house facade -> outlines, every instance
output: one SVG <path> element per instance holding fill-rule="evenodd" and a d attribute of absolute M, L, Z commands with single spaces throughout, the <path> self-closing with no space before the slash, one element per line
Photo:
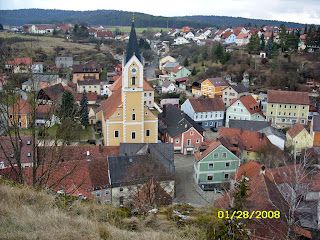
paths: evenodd
<path fill-rule="evenodd" d="M 161 89 L 161 93 L 175 93 L 177 90 L 177 86 L 172 82 L 168 80 L 165 80 L 162 84 Z"/>
<path fill-rule="evenodd" d="M 163 112 L 159 114 L 159 130 L 160 138 L 163 142 L 170 143 L 174 144 L 174 151 L 178 153 L 187 154 L 193 154 L 198 150 L 204 139 L 203 135 L 204 129 L 197 123 L 175 106 L 171 105 L 164 105 Z"/>
<path fill-rule="evenodd" d="M 196 183 L 203 189 L 210 187 L 211 188 L 221 188 L 221 184 L 229 183 L 234 176 L 236 172 L 240 165 L 240 159 L 234 154 L 222 145 L 220 141 L 212 141 L 204 152 L 198 152 L 194 155 L 196 159 L 194 165 L 194 178 Z"/>
<path fill-rule="evenodd" d="M 310 129 L 310 133 L 313 139 L 313 146 L 316 147 L 320 147 L 320 116 L 318 115 L 314 115 L 312 119 Z"/>
<path fill-rule="evenodd" d="M 286 91 L 272 90 L 268 90 L 268 101 L 266 115 L 267 121 L 271 121 L 272 125 L 278 128 L 282 128 L 289 127 L 297 123 L 305 125 L 308 123 L 309 103 L 309 97 L 307 92 Z"/>
<path fill-rule="evenodd" d="M 100 73 L 102 69 L 101 68 L 96 62 L 92 61 L 91 61 L 84 64 L 74 65 L 73 68 L 73 74 L 72 81 L 75 83 L 79 82 L 77 81 L 82 81 L 86 79 L 87 78 L 95 79 L 99 80 Z"/>
<path fill-rule="evenodd" d="M 246 96 L 244 96 L 234 102 L 226 111 L 226 122 L 225 124 L 227 128 L 229 125 L 229 121 L 230 119 L 239 120 L 248 120 L 265 121 L 265 118 L 261 110 L 259 103 L 250 95 Z"/>
<path fill-rule="evenodd" d="M 248 91 L 248 89 L 242 84 L 238 84 L 236 85 L 230 85 L 230 86 L 223 89 L 222 98 L 224 103 L 226 107 L 229 107 L 235 100 L 240 98 L 241 97 L 249 94 Z"/>
<path fill-rule="evenodd" d="M 106 100 L 102 101 L 100 106 L 97 110 L 97 120 L 102 121 L 102 129 L 104 140 L 104 144 L 107 146 L 117 146 L 121 143 L 156 143 L 158 140 L 158 120 L 144 103 L 144 83 L 142 58 L 138 46 L 134 23 L 132 23 L 130 38 L 126 55 L 123 62 L 123 67 L 122 78 L 117 81 L 120 89 L 114 91 L 110 97 Z"/>
<path fill-rule="evenodd" d="M 206 96 L 212 98 L 218 96 L 222 96 L 222 92 L 227 86 L 228 88 L 228 83 L 222 78 L 220 77 L 216 77 L 218 78 L 209 78 L 202 81 L 201 86 L 201 94 L 202 96 Z"/>
<path fill-rule="evenodd" d="M 186 100 L 181 106 L 181 110 L 185 113 L 192 119 L 199 124 L 204 128 L 212 128 L 216 129 L 224 124 L 224 118 L 225 108 L 221 98 L 205 98 L 207 99 L 199 98 L 192 98 Z"/>
<path fill-rule="evenodd" d="M 68 68 L 73 66 L 73 57 L 71 56 L 59 56 L 55 58 L 55 63 L 57 68 Z"/>
<path fill-rule="evenodd" d="M 86 93 L 93 92 L 97 94 L 97 95 L 101 95 L 101 84 L 100 80 L 92 79 L 85 79 L 87 80 L 79 81 L 77 83 L 77 92 L 79 93 L 88 92 Z"/>
<path fill-rule="evenodd" d="M 312 137 L 302 124 L 295 124 L 287 131 L 286 136 L 286 147 L 291 150 L 289 151 L 295 155 L 299 155 L 304 150 L 312 147 L 313 145 L 313 139 Z"/>

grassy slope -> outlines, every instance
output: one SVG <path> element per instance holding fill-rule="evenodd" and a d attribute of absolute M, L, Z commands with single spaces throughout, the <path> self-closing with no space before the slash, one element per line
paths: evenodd
<path fill-rule="evenodd" d="M 67 239 L 87 240 L 96 239 L 116 239 L 120 240 L 133 239 L 175 240 L 190 239 L 204 239 L 202 234 L 197 228 L 190 226 L 178 229 L 175 223 L 167 219 L 165 215 L 149 216 L 145 218 L 126 217 L 127 213 L 123 210 L 117 209 L 110 206 L 97 204 L 90 202 L 85 203 L 54 196 L 42 191 L 36 191 L 31 188 L 11 185 L 0 180 L 0 227 L 1 239 L 28 239 L 58 239 L 62 240 Z"/>

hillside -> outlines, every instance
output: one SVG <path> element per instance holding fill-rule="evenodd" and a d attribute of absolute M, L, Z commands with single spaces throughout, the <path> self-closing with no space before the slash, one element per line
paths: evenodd
<path fill-rule="evenodd" d="M 132 12 L 112 10 L 80 11 L 53 10 L 35 9 L 23 9 L 19 10 L 0 10 L 0 23 L 6 25 L 21 25 L 31 23 L 59 23 L 63 22 L 78 23 L 87 23 L 93 25 L 122 26 L 126 26 L 130 23 L 132 16 Z M 136 19 L 136 25 L 140 27 L 180 27 L 187 25 L 194 27 L 210 27 L 214 26 L 219 27 L 231 27 L 243 25 L 261 26 L 264 25 L 279 25 L 284 24 L 290 27 L 303 27 L 303 24 L 268 20 L 254 19 L 236 17 L 216 16 L 192 16 L 170 17 L 155 16 L 142 13 L 135 13 Z"/>
<path fill-rule="evenodd" d="M 205 239 L 201 230 L 193 226 L 182 227 L 178 228 L 175 222 L 167 219 L 167 212 L 170 207 L 163 210 L 163 214 L 151 215 L 144 217 L 129 217 L 128 211 L 110 206 L 97 204 L 92 202 L 81 202 L 78 200 L 62 196 L 58 196 L 42 191 L 36 191 L 28 187 L 13 185 L 0 179 L 0 225 L 1 239 L 11 240 L 22 239 L 27 240 L 36 239 L 47 240 L 45 239 L 91 240 L 108 239 L 127 240 L 131 239 L 140 240 L 180 240 L 184 239 L 188 240 Z"/>

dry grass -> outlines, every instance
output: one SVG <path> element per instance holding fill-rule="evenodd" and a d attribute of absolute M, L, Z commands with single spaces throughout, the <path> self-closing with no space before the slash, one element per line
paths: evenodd
<path fill-rule="evenodd" d="M 30 240 L 41 239 L 57 239 L 61 240 L 78 239 L 82 240 L 105 239 L 110 239 L 129 240 L 133 239 L 150 240 L 174 240 L 191 239 L 189 240 L 204 239 L 200 230 L 194 226 L 189 226 L 178 228 L 174 222 L 168 220 L 163 217 L 149 216 L 145 218 L 127 217 L 127 212 L 110 206 L 96 204 L 92 202 L 80 202 L 72 200 L 63 201 L 55 196 L 42 191 L 36 191 L 28 187 L 14 186 L 6 184 L 0 181 L 0 239 L 12 240 L 23 239 Z"/>

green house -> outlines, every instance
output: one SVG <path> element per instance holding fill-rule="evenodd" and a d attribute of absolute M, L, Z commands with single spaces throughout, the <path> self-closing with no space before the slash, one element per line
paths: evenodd
<path fill-rule="evenodd" d="M 229 183 L 231 178 L 232 178 L 240 165 L 240 159 L 234 154 L 222 145 L 220 141 L 212 141 L 208 146 L 206 150 L 195 154 L 196 160 L 194 164 L 194 177 L 197 184 L 203 189 L 208 188 L 206 189 L 220 188 L 222 183 Z"/>

